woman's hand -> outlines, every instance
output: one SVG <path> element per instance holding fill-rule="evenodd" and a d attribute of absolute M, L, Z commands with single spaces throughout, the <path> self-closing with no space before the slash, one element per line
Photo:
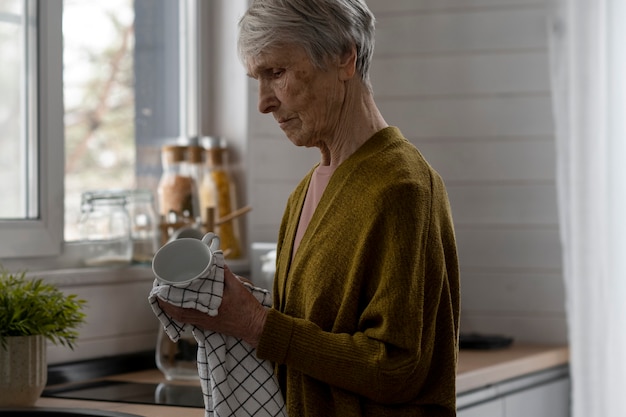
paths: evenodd
<path fill-rule="evenodd" d="M 167 315 L 182 323 L 188 323 L 198 327 L 241 339 L 256 348 L 266 320 L 267 310 L 225 265 L 224 278 L 224 288 L 222 301 L 218 311 L 218 315 L 213 317 L 196 309 L 177 307 L 158 298 L 159 305 Z"/>

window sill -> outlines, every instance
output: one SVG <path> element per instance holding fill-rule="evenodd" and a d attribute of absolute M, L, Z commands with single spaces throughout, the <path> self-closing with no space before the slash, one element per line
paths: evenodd
<path fill-rule="evenodd" d="M 85 285 L 112 284 L 126 282 L 132 280 L 153 282 L 154 276 L 150 264 L 132 264 L 101 266 L 96 267 L 84 265 L 81 245 L 74 243 L 65 243 L 64 252 L 62 256 L 51 258 L 37 258 L 1 260 L 0 265 L 10 271 L 18 272 L 26 271 L 30 277 L 43 279 L 61 286 L 66 286 L 76 284 Z M 235 273 L 247 276 L 250 270 L 249 260 L 244 258 L 239 260 L 227 260 L 228 267 Z"/>

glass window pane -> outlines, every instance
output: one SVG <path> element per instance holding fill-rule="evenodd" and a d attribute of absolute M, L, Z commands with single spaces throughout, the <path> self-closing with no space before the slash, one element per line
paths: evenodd
<path fill-rule="evenodd" d="M 160 173 L 160 146 L 178 136 L 180 129 L 179 36 L 179 8 L 186 2 L 166 0 L 65 0 L 63 9 L 65 130 L 65 212 L 64 237 L 66 242 L 80 239 L 77 226 L 80 219 L 81 194 L 88 191 L 107 189 L 147 188 L 155 191 Z"/>
<path fill-rule="evenodd" d="M 0 147 L 0 193 L 3 197 L 0 206 L 0 219 L 29 219 L 28 182 L 28 133 L 27 92 L 28 84 L 26 62 L 27 52 L 27 32 L 25 14 L 25 0 L 0 0 L 0 54 L 2 61 L 0 68 L 0 128 L 1 135 Z"/>
<path fill-rule="evenodd" d="M 65 241 L 71 241 L 79 238 L 76 227 L 80 214 L 80 197 L 83 192 L 101 189 L 125 189 L 135 187 L 135 105 L 133 61 L 135 40 L 134 35 L 135 14 L 133 0 L 101 0 L 95 1 L 65 0 L 63 19 L 64 53 L 65 147 Z"/>

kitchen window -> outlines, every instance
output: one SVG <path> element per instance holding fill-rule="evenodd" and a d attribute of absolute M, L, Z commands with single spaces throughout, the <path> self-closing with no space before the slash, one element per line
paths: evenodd
<path fill-rule="evenodd" d="M 78 239 L 75 226 L 79 217 L 81 193 L 90 189 L 153 188 L 160 174 L 160 145 L 194 133 L 187 125 L 197 126 L 197 41 L 200 1 L 138 0 L 0 0 L 0 48 L 3 58 L 3 67 L 0 71 L 0 129 L 3 138 L 0 142 L 2 204 L 0 208 L 0 258 L 3 262 L 18 258 L 51 259 L 62 258 L 70 243 Z"/>
<path fill-rule="evenodd" d="M 86 2 L 82 0 L 65 0 L 63 13 L 65 136 L 65 211 L 64 237 L 66 242 L 81 240 L 77 229 L 81 214 L 81 196 L 84 192 L 105 189 L 154 188 L 154 177 L 158 178 L 160 163 L 158 151 L 162 143 L 178 138 L 180 129 L 179 115 L 180 89 L 179 46 L 179 11 L 185 3 L 165 0 L 100 0 Z"/>

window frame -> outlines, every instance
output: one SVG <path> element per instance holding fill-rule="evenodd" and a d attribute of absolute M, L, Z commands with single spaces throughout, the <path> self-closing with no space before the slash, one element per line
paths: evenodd
<path fill-rule="evenodd" d="M 38 199 L 38 214 L 35 219 L 13 220 L 0 220 L 0 236 L 2 236 L 0 247 L 0 258 L 20 258 L 38 256 L 55 256 L 61 254 L 63 245 L 63 215 L 64 135 L 63 112 L 62 70 L 62 0 L 27 0 L 28 7 L 35 7 L 37 24 L 36 35 L 36 93 L 29 96 L 36 99 L 35 110 L 36 126 L 29 127 L 30 144 L 37 144 L 36 154 L 31 154 L 28 158 L 36 164 L 31 173 L 37 185 L 35 195 Z"/>

